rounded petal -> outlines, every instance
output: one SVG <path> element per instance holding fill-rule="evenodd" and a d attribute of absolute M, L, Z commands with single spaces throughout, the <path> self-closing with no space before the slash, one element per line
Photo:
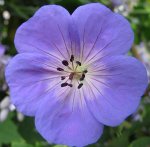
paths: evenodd
<path fill-rule="evenodd" d="M 35 14 L 35 15 L 26 22 L 21 25 L 17 31 L 15 37 L 15 45 L 17 49 L 20 53 L 25 52 L 38 52 L 46 54 L 48 53 L 57 56 L 58 58 L 62 58 L 67 59 L 65 58 L 70 58 L 71 54 L 73 54 L 74 50 L 73 46 L 74 42 L 77 42 L 77 35 L 76 31 L 73 31 L 72 32 L 72 28 L 76 29 L 75 28 L 71 20 L 71 16 L 67 10 L 60 6 L 54 5 L 48 5 L 40 8 Z M 75 40 L 70 40 L 73 38 Z"/>
<path fill-rule="evenodd" d="M 82 50 L 81 51 L 81 55 L 83 59 L 84 62 L 89 62 L 93 60 L 96 60 L 103 56 L 109 55 L 124 54 L 129 50 L 133 42 L 134 37 L 133 32 L 128 21 L 120 15 L 116 13 L 114 13 L 109 9 L 103 5 L 98 3 L 94 3 L 78 7 L 72 15 L 72 16 L 77 25 L 79 32 L 81 42 L 81 46 Z"/>
<path fill-rule="evenodd" d="M 61 95 L 61 100 L 59 99 L 58 101 L 58 97 L 51 97 L 51 95 L 47 95 L 45 99 L 43 101 L 36 115 L 35 119 L 36 127 L 38 131 L 48 142 L 53 143 L 66 145 L 71 146 L 85 146 L 92 143 L 96 142 L 101 135 L 103 131 L 103 125 L 98 122 L 91 114 L 85 105 L 82 108 L 77 105 L 73 108 L 73 104 L 72 106 L 70 102 L 74 94 L 73 93 L 75 92 L 71 92 L 69 95 L 65 90 L 65 94 Z M 74 99 L 78 99 L 76 93 Z M 67 94 L 67 96 L 63 95 Z"/>
<path fill-rule="evenodd" d="M 10 89 L 10 94 L 12 103 L 16 106 L 18 110 L 24 114 L 29 115 L 31 116 L 35 114 L 36 111 L 39 106 L 40 102 L 43 97 L 47 92 L 49 90 L 57 84 L 60 80 L 60 74 L 56 69 L 59 64 L 56 59 L 55 61 L 54 59 L 49 57 L 50 56 L 44 56 L 37 54 L 22 53 L 14 57 L 8 65 L 6 69 L 6 74 L 5 72 L 6 79 Z"/>
<path fill-rule="evenodd" d="M 135 112 L 140 102 L 141 97 L 144 93 L 148 84 L 147 74 L 145 68 L 141 62 L 132 57 L 120 56 L 114 56 L 116 57 L 111 57 L 100 60 L 97 64 L 98 65 L 92 68 L 96 70 L 92 73 L 89 81 L 87 81 L 88 85 L 89 93 L 87 96 L 87 103 L 91 111 L 96 118 L 102 123 L 109 126 L 114 126 L 118 125 L 127 117 L 131 114 Z"/>

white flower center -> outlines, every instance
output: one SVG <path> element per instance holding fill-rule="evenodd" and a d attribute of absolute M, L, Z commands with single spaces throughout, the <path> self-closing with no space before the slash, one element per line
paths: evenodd
<path fill-rule="evenodd" d="M 61 72 L 62 70 L 62 72 L 66 72 L 67 74 L 67 76 L 61 76 L 61 80 L 65 80 L 67 81 L 63 81 L 65 82 L 61 84 L 61 87 L 67 87 L 65 86 L 73 87 L 73 82 L 75 79 L 78 83 L 78 87 L 76 88 L 80 89 L 83 85 L 83 82 L 86 77 L 86 73 L 88 72 L 86 68 L 86 66 L 85 68 L 83 64 L 82 66 L 82 63 L 78 61 L 75 61 L 74 55 L 71 55 L 70 60 L 71 61 L 63 60 L 62 59 L 62 63 L 65 67 L 66 68 L 62 68 L 58 67 L 57 70 Z"/>

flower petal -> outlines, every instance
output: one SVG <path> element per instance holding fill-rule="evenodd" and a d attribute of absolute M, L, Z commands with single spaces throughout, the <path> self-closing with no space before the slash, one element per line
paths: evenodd
<path fill-rule="evenodd" d="M 48 56 L 44 56 L 37 54 L 36 54 L 23 53 L 18 55 L 13 58 L 8 66 L 7 65 L 5 76 L 10 89 L 11 100 L 13 104 L 17 107 L 18 110 L 24 114 L 29 115 L 34 115 L 38 107 L 43 96 L 44 95 L 57 84 L 60 80 L 60 74 L 56 69 L 59 64 L 57 61 L 53 59 Z"/>
<path fill-rule="evenodd" d="M 70 14 L 69 14 L 67 10 L 60 6 L 54 5 L 48 5 L 42 7 L 37 11 L 33 17 L 26 22 L 20 26 L 16 33 L 15 38 L 15 45 L 17 49 L 20 53 L 25 52 L 38 52 L 46 54 L 51 54 L 56 56 L 59 58 L 65 58 L 63 59 L 70 58 L 70 57 L 72 53 L 74 48 L 73 49 L 72 45 L 79 40 L 77 36 L 76 30 L 71 32 L 72 28 L 75 30 L 74 24 L 72 23 Z M 70 40 L 73 38 L 75 40 Z"/>
<path fill-rule="evenodd" d="M 101 135 L 103 131 L 103 125 L 98 122 L 91 114 L 85 105 L 82 108 L 78 105 L 73 106 L 71 102 L 72 100 L 70 99 L 74 99 L 75 101 L 80 97 L 76 97 L 80 94 L 78 89 L 78 94 L 73 92 L 73 91 L 69 94 L 65 91 L 64 90 L 64 94 L 60 95 L 60 96 L 59 100 L 54 94 L 53 98 L 51 94 L 46 96 L 46 97 L 43 101 L 36 115 L 35 119 L 36 127 L 39 132 L 47 141 L 51 143 L 62 144 L 70 146 L 83 146 L 96 142 Z"/>
<path fill-rule="evenodd" d="M 131 46 L 132 45 L 134 36 L 132 31 L 130 25 L 127 20 L 120 15 L 112 12 L 106 7 L 105 6 L 98 3 L 93 3 L 95 4 L 88 4 L 80 7 L 76 9 L 72 16 L 74 20 L 75 21 L 76 21 L 80 36 L 81 44 L 82 44 L 81 49 L 82 47 L 81 55 L 83 59 L 81 59 L 85 62 L 89 62 L 93 60 L 96 60 L 103 56 L 110 55 L 122 54 L 127 53 Z"/>
<path fill-rule="evenodd" d="M 88 89 L 89 93 L 87 96 L 87 102 L 90 109 L 93 114 L 100 122 L 106 125 L 110 126 L 114 126 L 118 125 L 127 117 L 131 114 L 135 112 L 140 102 L 141 96 L 143 95 L 148 84 L 148 81 L 146 71 L 143 65 L 139 61 L 132 57 L 120 56 L 116 56 L 114 57 L 106 58 L 102 60 L 101 60 L 96 64 L 100 66 L 95 66 L 95 71 L 89 76 L 91 76 L 89 81 L 87 81 Z"/>

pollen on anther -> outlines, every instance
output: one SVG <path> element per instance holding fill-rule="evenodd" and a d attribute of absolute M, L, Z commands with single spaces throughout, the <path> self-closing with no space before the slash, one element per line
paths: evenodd
<path fill-rule="evenodd" d="M 63 83 L 62 82 L 61 87 L 65 87 L 68 86 L 68 83 Z"/>
<path fill-rule="evenodd" d="M 76 64 L 80 66 L 81 66 L 81 62 L 77 61 L 76 60 Z"/>
<path fill-rule="evenodd" d="M 63 65 L 68 66 L 69 64 L 67 60 L 63 60 L 62 63 Z"/>
<path fill-rule="evenodd" d="M 65 76 L 61 76 L 61 80 L 64 80 L 66 77 Z"/>
<path fill-rule="evenodd" d="M 86 73 L 89 71 L 85 70 L 82 72 Z"/>
<path fill-rule="evenodd" d="M 73 87 L 73 85 L 72 84 L 68 84 L 69 87 Z"/>
<path fill-rule="evenodd" d="M 60 71 L 64 71 L 64 69 L 58 67 L 57 70 Z"/>
<path fill-rule="evenodd" d="M 78 89 L 80 89 L 83 85 L 83 83 L 81 83 L 78 85 Z"/>
<path fill-rule="evenodd" d="M 83 81 L 85 77 L 85 74 L 82 74 L 81 79 L 80 77 L 80 81 Z"/>
<path fill-rule="evenodd" d="M 74 60 L 74 56 L 72 55 L 71 54 L 70 62 L 73 62 Z"/>

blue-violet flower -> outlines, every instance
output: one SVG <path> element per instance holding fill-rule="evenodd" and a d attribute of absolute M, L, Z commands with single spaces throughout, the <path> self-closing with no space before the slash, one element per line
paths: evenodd
<path fill-rule="evenodd" d="M 60 6 L 54 5 L 49 5 L 41 7 L 29 20 L 20 26 L 15 35 L 15 45 L 19 54 L 15 56 L 9 64 L 6 70 L 6 77 L 10 90 L 11 100 L 18 110 L 24 114 L 30 116 L 35 116 L 35 121 L 36 127 L 40 134 L 50 143 L 62 144 L 70 146 L 84 146 L 96 142 L 100 137 L 103 131 L 103 125 L 112 126 L 116 126 L 123 122 L 129 115 L 136 111 L 148 82 L 145 68 L 141 62 L 134 58 L 126 55 L 132 45 L 134 36 L 130 25 L 127 20 L 120 15 L 113 12 L 102 4 L 97 3 L 93 3 L 78 7 L 71 16 L 68 11 Z"/>

